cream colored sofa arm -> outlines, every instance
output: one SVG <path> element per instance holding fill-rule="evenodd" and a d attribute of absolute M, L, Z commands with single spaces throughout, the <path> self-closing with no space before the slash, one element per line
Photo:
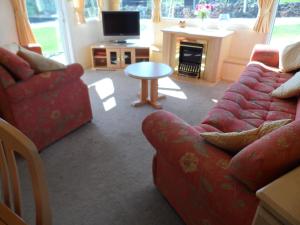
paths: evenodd
<path fill-rule="evenodd" d="M 268 224 L 271 224 L 300 225 L 300 166 L 269 184 L 256 192 L 257 197 L 260 199 L 260 206 L 258 207 L 256 216 L 254 220 L 253 225 L 260 225 L 259 220 L 262 221 L 264 220 L 262 217 L 267 218 L 266 220 L 272 221 L 271 217 L 273 216 L 273 222 Z"/>

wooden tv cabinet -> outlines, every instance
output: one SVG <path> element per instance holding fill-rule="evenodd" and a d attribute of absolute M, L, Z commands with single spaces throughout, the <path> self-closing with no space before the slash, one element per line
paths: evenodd
<path fill-rule="evenodd" d="M 123 43 L 101 42 L 103 43 L 96 44 L 91 46 L 91 51 L 92 69 L 107 69 L 111 70 L 124 68 L 128 65 L 133 63 L 140 62 L 149 61 L 150 57 L 150 50 L 149 46 L 142 45 L 138 43 Z"/>

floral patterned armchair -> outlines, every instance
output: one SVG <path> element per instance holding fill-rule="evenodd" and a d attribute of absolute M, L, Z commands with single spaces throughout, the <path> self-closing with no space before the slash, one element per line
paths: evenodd
<path fill-rule="evenodd" d="M 28 79 L 24 80 L 15 78 L 12 74 L 13 68 L 18 68 L 17 72 L 22 74 L 22 67 L 17 64 L 19 57 L 10 55 L 10 61 L 11 69 L 7 66 L 1 65 L 1 60 L 4 56 L 0 52 L 0 116 L 15 126 L 31 139 L 40 151 L 48 145 L 61 138 L 73 130 L 86 123 L 92 119 L 92 114 L 88 91 L 87 87 L 80 78 L 84 72 L 81 64 L 74 64 L 68 65 L 65 69 L 61 70 L 40 73 L 31 75 Z M 41 52 L 35 45 L 34 51 Z M 24 73 L 28 72 L 25 67 Z"/>

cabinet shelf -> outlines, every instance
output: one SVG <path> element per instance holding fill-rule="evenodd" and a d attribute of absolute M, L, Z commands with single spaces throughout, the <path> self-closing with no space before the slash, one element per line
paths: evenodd
<path fill-rule="evenodd" d="M 136 56 L 136 58 L 149 58 L 149 56 Z"/>
<path fill-rule="evenodd" d="M 150 52 L 149 47 L 133 44 L 127 45 L 104 42 L 97 45 L 91 46 L 92 67 L 95 69 L 101 68 L 102 69 L 117 69 L 124 68 L 128 65 L 133 63 L 140 62 L 149 61 L 150 57 Z"/>
<path fill-rule="evenodd" d="M 100 56 L 94 55 L 94 58 L 107 58 L 107 56 Z"/>

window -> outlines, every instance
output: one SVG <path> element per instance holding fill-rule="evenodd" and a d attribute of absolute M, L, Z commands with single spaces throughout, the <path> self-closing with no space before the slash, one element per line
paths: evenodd
<path fill-rule="evenodd" d="M 286 44 L 300 40 L 300 0 L 280 0 L 278 7 L 274 25 L 271 39 L 271 43 L 272 45 L 283 46 L 282 43 Z"/>
<path fill-rule="evenodd" d="M 91 18 L 98 17 L 99 13 L 99 9 L 98 7 L 97 0 L 85 0 L 85 18 Z"/>
<path fill-rule="evenodd" d="M 208 0 L 204 1 L 194 0 L 162 0 L 162 17 L 173 18 L 196 18 L 195 11 L 197 3 L 206 3 L 212 5 L 212 10 L 210 14 L 210 18 L 219 18 L 219 14 L 229 14 L 231 18 L 256 18 L 258 11 L 257 0 Z"/>
<path fill-rule="evenodd" d="M 140 13 L 140 18 L 143 19 L 149 19 L 151 18 L 152 4 L 152 0 L 121 0 L 120 3 L 120 9 L 124 11 L 139 11 Z"/>

